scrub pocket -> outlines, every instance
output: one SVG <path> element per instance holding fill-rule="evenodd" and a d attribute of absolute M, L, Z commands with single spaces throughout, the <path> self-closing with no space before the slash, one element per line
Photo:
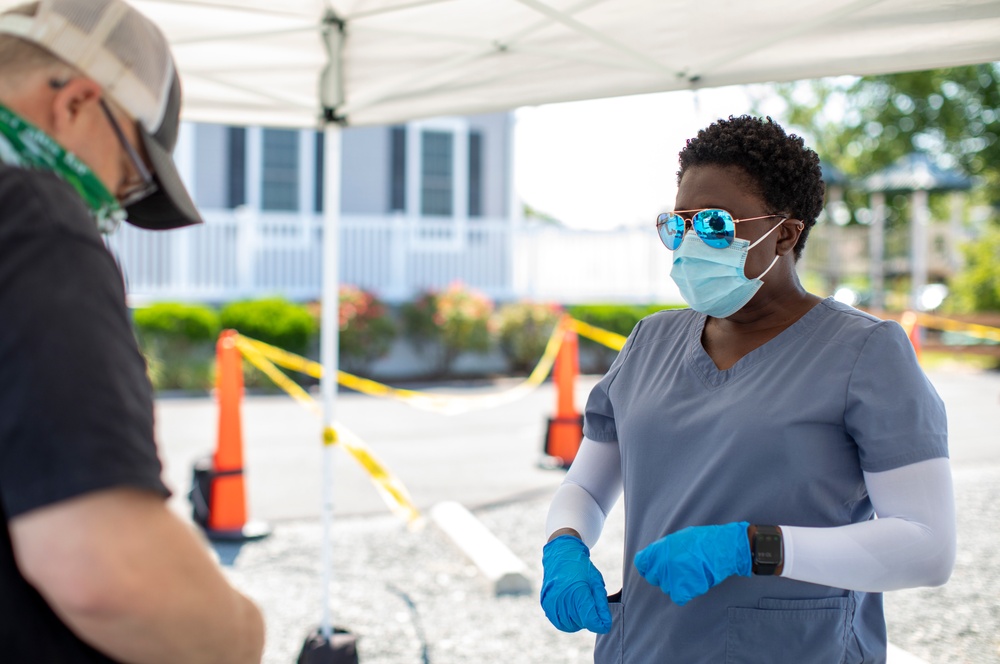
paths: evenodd
<path fill-rule="evenodd" d="M 835 597 L 818 599 L 761 599 L 757 609 L 732 607 L 728 608 L 727 664 L 758 664 L 762 662 L 794 662 L 798 664 L 840 664 L 845 661 L 850 618 L 850 597 Z"/>
<path fill-rule="evenodd" d="M 623 640 L 622 636 L 623 630 L 623 606 L 621 600 L 622 592 L 620 591 L 608 597 L 610 614 L 612 618 L 612 625 L 610 631 L 606 634 L 597 634 L 596 639 L 594 657 L 594 664 L 621 664 L 623 656 Z"/>

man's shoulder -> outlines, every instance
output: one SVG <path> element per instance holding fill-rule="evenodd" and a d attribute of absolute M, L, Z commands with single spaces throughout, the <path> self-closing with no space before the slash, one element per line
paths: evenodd
<path fill-rule="evenodd" d="M 100 236 L 82 200 L 72 187 L 51 173 L 23 168 L 0 163 L 0 238 L 11 238 L 24 234 L 62 232 L 93 240 L 100 241 Z"/>

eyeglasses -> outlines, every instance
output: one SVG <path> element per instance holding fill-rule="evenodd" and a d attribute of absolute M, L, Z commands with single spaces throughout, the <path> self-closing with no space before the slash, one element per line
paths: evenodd
<path fill-rule="evenodd" d="M 147 197 L 157 190 L 157 185 L 153 176 L 127 138 L 123 130 L 115 118 L 103 97 L 99 103 L 136 173 L 136 177 L 126 181 L 117 195 L 122 206 L 126 207 Z"/>
<path fill-rule="evenodd" d="M 102 97 L 99 101 L 100 106 L 133 167 L 137 177 L 129 180 L 121 187 L 122 191 L 115 195 L 123 207 L 133 204 L 147 197 L 156 191 L 158 187 L 153 176 L 135 149 L 128 140 L 123 130 L 115 118 L 105 100 Z M 71 79 L 63 81 L 55 79 L 49 79 L 49 86 L 57 90 L 63 88 Z"/>
<path fill-rule="evenodd" d="M 769 214 L 751 218 L 735 219 L 731 213 L 725 210 L 724 209 L 679 210 L 658 215 L 656 224 L 658 235 L 665 246 L 671 250 L 677 249 L 680 245 L 689 223 L 700 239 L 712 248 L 723 249 L 732 245 L 735 235 L 735 224 L 742 222 L 777 217 L 782 217 L 782 221 L 790 218 L 777 214 Z M 694 213 L 689 221 L 682 215 Z"/>

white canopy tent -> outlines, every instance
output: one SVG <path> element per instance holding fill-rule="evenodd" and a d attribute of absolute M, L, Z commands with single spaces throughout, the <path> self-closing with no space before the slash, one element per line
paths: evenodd
<path fill-rule="evenodd" d="M 351 125 L 393 123 L 420 117 L 486 112 L 542 103 L 754 82 L 806 79 L 832 75 L 882 73 L 1000 60 L 1000 3 L 995 0 L 830 0 L 820 3 L 785 0 L 691 2 L 687 0 L 136 0 L 135 4 L 164 28 L 174 48 L 185 86 L 186 119 L 246 124 L 314 126 L 321 104 L 332 108 Z"/>
<path fill-rule="evenodd" d="M 1000 0 L 829 0 L 820 4 L 791 0 L 706 0 L 698 3 L 687 0 L 134 0 L 134 4 L 161 26 L 172 43 L 184 85 L 184 116 L 187 120 L 275 126 L 326 127 L 324 303 L 322 331 L 324 426 L 333 422 L 336 377 L 337 234 L 340 176 L 339 126 L 397 123 L 426 116 L 480 113 L 543 103 L 735 84 L 904 71 L 1000 60 Z M 324 542 L 328 544 L 332 494 L 331 447 L 326 446 Z M 324 593 L 329 587 L 329 545 L 324 554 Z M 322 625 L 329 634 L 329 615 L 325 599 Z M 0 0 L 1 10 L 22 0 Z"/>

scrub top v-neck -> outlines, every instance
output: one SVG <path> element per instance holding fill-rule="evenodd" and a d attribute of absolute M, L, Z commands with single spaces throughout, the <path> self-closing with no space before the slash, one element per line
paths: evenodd
<path fill-rule="evenodd" d="M 612 603 L 613 631 L 598 636 L 594 662 L 856 662 L 885 661 L 886 637 L 880 594 L 849 591 L 773 577 L 731 578 L 681 608 L 639 576 L 631 562 L 637 552 L 654 541 L 683 527 L 743 521 L 766 524 L 830 527 L 869 520 L 874 515 L 861 472 L 878 472 L 948 454 L 944 406 L 918 366 L 908 339 L 900 328 L 827 298 L 788 328 L 725 370 L 719 370 L 700 342 L 706 316 L 690 310 L 663 311 L 639 323 L 608 373 L 592 391 L 585 412 L 585 435 L 595 441 L 619 442 L 624 490 L 626 536 L 621 601 Z"/>

